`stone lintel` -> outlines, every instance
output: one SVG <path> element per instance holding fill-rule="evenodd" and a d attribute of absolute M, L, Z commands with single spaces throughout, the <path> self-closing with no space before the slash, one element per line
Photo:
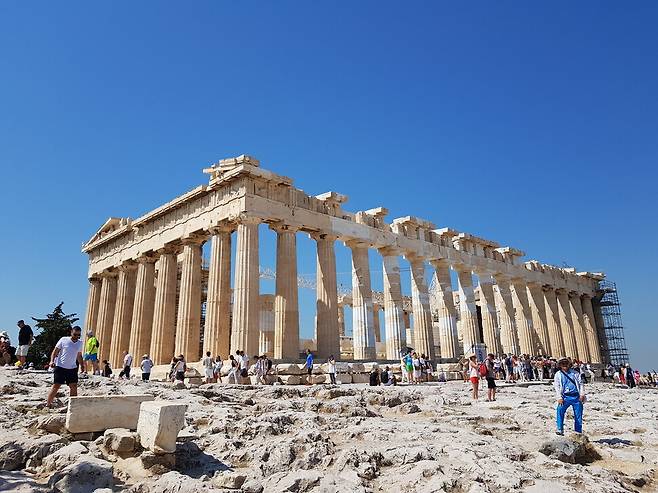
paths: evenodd
<path fill-rule="evenodd" d="M 381 207 L 376 207 L 378 208 L 374 208 L 364 211 L 365 215 L 373 216 L 378 218 L 382 218 L 388 215 L 389 211 L 387 208 Z"/>
<path fill-rule="evenodd" d="M 494 250 L 504 255 L 507 255 L 511 257 L 521 257 L 527 255 L 522 251 L 513 247 L 505 246 L 507 247 L 503 247 L 497 248 Z"/>
<path fill-rule="evenodd" d="M 315 196 L 316 199 L 326 202 L 330 204 L 334 204 L 339 205 L 348 202 L 348 196 L 336 192 L 330 191 Z"/>
<path fill-rule="evenodd" d="M 445 228 L 433 229 L 433 232 L 440 236 L 450 238 L 458 235 L 460 233 L 459 232 L 455 230 L 448 227 L 443 227 Z"/>
<path fill-rule="evenodd" d="M 392 224 L 411 225 L 419 227 L 424 229 L 433 230 L 436 228 L 435 224 L 427 220 L 422 219 L 414 216 L 405 216 L 393 219 Z"/>

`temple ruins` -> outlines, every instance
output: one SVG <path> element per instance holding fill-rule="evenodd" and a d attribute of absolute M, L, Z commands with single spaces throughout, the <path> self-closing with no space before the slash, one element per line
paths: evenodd
<path fill-rule="evenodd" d="M 263 169 L 257 160 L 246 155 L 222 160 L 206 170 L 210 181 L 136 219 L 111 217 L 81 249 L 89 258 L 89 292 L 85 323 L 100 339 L 100 359 L 108 359 L 114 367 L 121 366 L 123 350 L 131 353 L 137 366 L 141 355 L 148 353 L 156 364 L 168 364 L 174 354 L 183 354 L 187 361 L 198 361 L 204 350 L 224 357 L 240 348 L 250 355 L 266 353 L 278 361 L 297 361 L 303 348 L 299 332 L 297 233 L 307 233 L 316 243 L 317 271 L 315 285 L 317 299 L 313 347 L 321 359 L 332 354 L 354 360 L 398 360 L 402 349 L 408 346 L 438 362 L 453 362 L 482 342 L 489 352 L 572 357 L 599 364 L 605 356 L 605 333 L 598 303 L 603 275 L 543 264 L 535 260 L 522 262 L 523 251 L 446 227 L 437 229 L 431 221 L 408 216 L 386 221 L 387 209 L 380 207 L 353 213 L 342 209 L 348 198 L 334 191 L 312 196 L 294 187 L 291 179 Z M 275 294 L 260 294 L 259 225 L 265 222 L 276 234 Z M 352 252 L 352 291 L 338 292 L 334 242 L 342 241 Z M 372 291 L 368 251 L 375 248 L 382 256 L 383 292 Z M 402 255 L 410 264 L 411 296 L 402 296 L 399 259 Z M 343 306 L 352 308 L 352 336 L 346 336 Z M 234 232 L 236 249 L 233 281 L 230 276 Z M 202 259 L 202 244 L 210 242 L 209 262 Z M 430 266 L 431 282 L 425 281 Z"/>

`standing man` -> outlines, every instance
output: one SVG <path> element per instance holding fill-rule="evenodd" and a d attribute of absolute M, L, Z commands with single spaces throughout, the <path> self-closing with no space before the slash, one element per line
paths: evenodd
<path fill-rule="evenodd" d="M 65 384 L 69 387 L 71 397 L 77 396 L 78 371 L 77 367 L 83 365 L 82 354 L 83 344 L 81 340 L 81 328 L 78 326 L 73 326 L 70 331 L 70 336 L 61 338 L 57 343 L 54 348 L 51 355 L 50 367 L 54 368 L 54 382 L 47 398 L 47 406 L 51 407 L 54 400 L 60 387 Z"/>
<path fill-rule="evenodd" d="M 310 385 L 311 383 L 311 377 L 313 369 L 313 364 L 314 358 L 312 353 L 309 348 L 306 351 L 307 357 L 306 355 L 306 360 L 305 367 L 307 368 L 308 378 L 307 384 Z"/>
<path fill-rule="evenodd" d="M 130 378 L 130 372 L 133 359 L 132 355 L 127 351 L 124 351 L 123 354 L 124 355 L 123 362 L 123 370 L 119 373 L 119 378 L 125 377 L 128 381 Z"/>
<path fill-rule="evenodd" d="M 487 372 L 486 374 L 486 378 L 488 390 L 487 402 L 495 401 L 496 390 L 495 375 L 496 377 L 495 360 L 495 354 L 489 353 L 485 362 Z"/>
<path fill-rule="evenodd" d="M 27 353 L 28 355 L 29 348 L 33 341 L 33 331 L 29 325 L 25 324 L 23 320 L 19 320 L 16 325 L 19 327 L 18 342 L 18 347 L 16 353 L 21 364 L 21 367 L 25 366 Z"/>
<path fill-rule="evenodd" d="M 150 380 L 150 376 L 152 368 L 154 365 L 148 354 L 144 354 L 142 358 L 140 365 L 142 372 L 142 381 L 146 382 Z"/>
<path fill-rule="evenodd" d="M 575 423 L 574 428 L 576 433 L 582 433 L 583 409 L 583 404 L 585 401 L 585 395 L 583 386 L 578 374 L 572 369 L 571 361 L 567 358 L 561 358 L 558 363 L 559 369 L 554 378 L 554 387 L 557 401 L 556 416 L 556 435 L 564 435 L 564 417 L 568 408 L 572 405 L 573 409 Z"/>
<path fill-rule="evenodd" d="M 83 360 L 85 364 L 83 372 L 84 370 L 85 374 L 87 370 L 86 365 L 88 361 L 92 363 L 93 374 L 96 375 L 100 374 L 99 368 L 98 355 L 99 343 L 92 330 L 87 330 L 87 338 L 85 346 L 85 351 L 83 355 Z"/>
<path fill-rule="evenodd" d="M 204 368 L 205 378 L 205 383 L 208 384 L 212 383 L 214 379 L 214 361 L 211 355 L 211 351 L 207 351 L 205 357 L 202 362 Z"/>

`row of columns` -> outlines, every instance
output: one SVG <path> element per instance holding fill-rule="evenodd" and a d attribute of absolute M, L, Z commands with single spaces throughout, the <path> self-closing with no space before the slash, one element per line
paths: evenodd
<path fill-rule="evenodd" d="M 438 329 L 434 332 L 423 259 L 406 253 L 411 269 L 412 310 L 414 318 L 413 341 L 406 341 L 399 263 L 401 252 L 391 248 L 382 248 L 386 349 L 387 359 L 397 359 L 405 342 L 431 358 L 455 359 L 478 343 L 483 341 L 490 352 L 567 355 L 594 362 L 601 360 L 591 298 L 494 274 L 478 273 L 483 336 L 481 341 L 471 267 L 453 264 L 458 279 L 459 317 L 454 302 L 449 262 L 444 259 L 432 260 L 437 290 Z M 178 303 L 176 311 L 177 259 L 181 246 L 159 250 L 91 280 L 87 313 L 87 326 L 96 329 L 100 344 L 100 356 L 119 366 L 124 350 L 128 350 L 138 361 L 142 354 L 150 354 L 156 364 L 168 363 L 173 354 L 183 354 L 189 361 L 199 358 L 201 314 L 201 244 L 209 238 L 197 236 L 182 241 L 182 261 Z M 276 272 L 273 326 L 273 339 L 262 340 L 259 283 L 258 218 L 243 218 L 237 225 L 226 223 L 209 230 L 210 258 L 203 351 L 224 355 L 239 349 L 253 354 L 270 345 L 275 359 L 297 359 L 299 355 L 299 317 L 297 276 L 296 229 L 280 223 L 270 226 L 277 233 Z M 341 328 L 344 335 L 344 325 L 338 305 L 335 248 L 336 236 L 312 232 L 311 237 L 316 241 L 317 291 L 315 335 L 319 357 L 339 356 Z M 379 338 L 378 315 L 373 304 L 367 243 L 347 241 L 352 253 L 352 305 L 354 358 L 358 360 L 376 359 L 375 343 Z M 231 304 L 231 234 L 235 230 L 237 239 L 234 274 L 233 299 Z"/>

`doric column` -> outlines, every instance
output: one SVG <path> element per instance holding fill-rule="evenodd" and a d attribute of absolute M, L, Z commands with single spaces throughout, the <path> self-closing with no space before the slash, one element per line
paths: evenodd
<path fill-rule="evenodd" d="M 231 337 L 231 354 L 237 350 L 242 350 L 251 356 L 257 352 L 259 340 L 259 250 L 258 227 L 260 222 L 258 218 L 245 217 L 241 219 L 237 227 L 236 259 L 233 298 L 233 311 Z"/>
<path fill-rule="evenodd" d="M 230 281 L 231 271 L 231 234 L 233 230 L 233 226 L 229 224 L 223 224 L 210 230 L 211 235 L 210 239 L 211 245 L 204 332 L 204 353 L 210 351 L 213 356 L 219 355 L 225 360 L 229 354 L 230 340 L 230 315 L 231 293 Z"/>
<path fill-rule="evenodd" d="M 547 325 L 551 351 L 550 356 L 557 358 L 566 356 L 560 323 L 560 319 L 557 298 L 555 289 L 551 286 L 544 286 L 543 291 Z"/>
<path fill-rule="evenodd" d="M 519 349 L 514 310 L 509 278 L 503 275 L 494 275 L 496 281 L 498 297 L 495 304 L 500 308 L 497 312 L 500 329 L 501 344 L 504 353 L 509 354 L 519 354 Z"/>
<path fill-rule="evenodd" d="M 531 356 L 536 355 L 536 347 L 534 341 L 533 332 L 532 313 L 531 313 L 528 299 L 526 282 L 524 279 L 516 278 L 512 280 L 513 289 L 512 292 L 512 299 L 515 312 L 515 319 L 519 341 L 519 348 L 522 354 L 527 354 Z"/>
<path fill-rule="evenodd" d="M 584 294 L 581 298 L 582 306 L 584 327 L 586 332 L 587 339 L 591 363 L 602 363 L 599 339 L 598 336 L 595 323 L 595 319 L 592 302 L 592 297 L 588 294 Z"/>
<path fill-rule="evenodd" d="M 150 354 L 153 362 L 157 365 L 169 363 L 174 355 L 176 326 L 176 293 L 178 268 L 176 251 L 170 248 L 158 251 L 160 258 L 157 264 L 157 280 L 156 284 L 153 321 Z"/>
<path fill-rule="evenodd" d="M 456 270 L 458 275 L 460 307 L 460 319 L 459 324 L 462 340 L 463 352 L 466 354 L 472 351 L 475 344 L 479 342 L 479 335 L 477 313 L 475 302 L 471 268 L 467 266 L 456 266 Z"/>
<path fill-rule="evenodd" d="M 496 355 L 500 355 L 502 351 L 499 332 L 499 327 L 496 310 L 493 286 L 493 280 L 490 274 L 484 273 L 478 273 L 480 292 L 480 302 L 483 330 L 484 342 L 487 347 L 487 351 Z"/>
<path fill-rule="evenodd" d="M 409 260 L 411 269 L 411 281 L 412 303 L 414 319 L 413 335 L 414 337 L 413 345 L 415 350 L 420 354 L 424 354 L 432 361 L 435 357 L 431 315 L 429 301 L 428 289 L 425 280 L 425 265 L 423 259 L 418 257 L 408 255 L 407 258 Z"/>
<path fill-rule="evenodd" d="M 152 257 L 141 257 L 138 261 L 137 276 L 134 300 L 129 347 L 129 351 L 133 357 L 133 366 L 139 366 L 142 355 L 150 351 L 154 309 L 155 293 L 155 263 L 156 259 Z"/>
<path fill-rule="evenodd" d="M 336 237 L 327 234 L 313 233 L 310 237 L 315 240 L 317 249 L 316 262 L 316 322 L 315 333 L 318 357 L 327 358 L 333 354 L 335 358 L 340 358 L 340 337 L 336 271 L 335 244 Z M 339 312 L 344 316 L 342 305 Z"/>
<path fill-rule="evenodd" d="M 380 321 L 380 305 L 373 304 L 373 328 L 375 343 L 381 342 Z"/>
<path fill-rule="evenodd" d="M 386 346 L 387 360 L 397 360 L 400 356 L 401 348 L 406 345 L 406 334 L 403 328 L 404 318 L 402 305 L 401 282 L 398 256 L 398 252 L 387 249 L 380 250 L 383 261 L 384 312 L 385 316 Z"/>
<path fill-rule="evenodd" d="M 601 351 L 601 362 L 606 364 L 611 363 L 609 345 L 606 331 L 606 327 L 603 315 L 601 304 L 603 294 L 601 291 L 597 291 L 596 296 L 591 300 L 594 316 L 595 325 Z"/>
<path fill-rule="evenodd" d="M 134 263 L 126 263 L 118 267 L 118 274 L 116 304 L 112 333 L 112 345 L 110 349 L 109 360 L 113 368 L 122 367 L 123 351 L 128 350 L 130 342 L 131 327 L 135 294 L 137 267 Z"/>
<path fill-rule="evenodd" d="M 100 298 L 96 336 L 99 342 L 99 351 L 98 356 L 100 361 L 109 358 L 112 341 L 112 331 L 116 300 L 117 284 L 117 277 L 116 272 L 105 272 L 101 275 L 102 279 Z"/>
<path fill-rule="evenodd" d="M 409 344 L 413 344 L 413 332 L 411 327 L 411 323 L 410 314 L 408 311 L 403 311 L 403 329 L 405 336 L 405 345 L 409 347 Z"/>
<path fill-rule="evenodd" d="M 440 357 L 443 359 L 456 359 L 460 353 L 457 350 L 457 337 L 456 310 L 454 304 L 452 285 L 450 274 L 450 266 L 446 260 L 430 261 L 435 270 L 437 294 L 437 308 L 439 316 L 440 332 L 440 344 L 441 352 Z"/>
<path fill-rule="evenodd" d="M 590 358 L 587 337 L 585 330 L 583 317 L 582 304 L 579 293 L 573 292 L 573 291 L 569 293 L 569 302 L 571 306 L 572 314 L 572 318 L 574 326 L 574 330 L 576 341 L 576 346 L 578 359 L 584 362 L 589 362 Z"/>
<path fill-rule="evenodd" d="M 574 329 L 574 325 L 572 320 L 571 309 L 567 292 L 563 289 L 556 289 L 556 292 L 558 304 L 558 310 L 563 341 L 565 348 L 565 356 L 572 358 L 577 358 L 578 355 Z"/>
<path fill-rule="evenodd" d="M 299 319 L 297 273 L 297 266 L 296 229 L 282 224 L 276 224 L 269 227 L 277 233 L 276 262 L 276 269 L 274 311 L 273 353 L 275 359 L 299 359 Z"/>
<path fill-rule="evenodd" d="M 89 278 L 89 287 L 86 313 L 85 318 L 85 331 L 84 335 L 86 339 L 86 332 L 90 330 L 96 334 L 101 290 L 102 280 L 98 278 Z"/>
<path fill-rule="evenodd" d="M 267 294 L 264 295 L 260 295 L 260 307 L 259 324 L 260 328 L 259 337 L 259 355 L 265 355 L 272 357 L 274 349 L 275 339 L 275 295 Z"/>
<path fill-rule="evenodd" d="M 344 307 L 342 303 L 338 305 L 338 324 L 339 336 L 341 337 L 345 336 L 345 328 L 344 311 Z"/>
<path fill-rule="evenodd" d="M 370 272 L 368 254 L 368 246 L 362 243 L 354 242 L 345 243 L 352 250 L 352 282 L 353 290 L 352 299 L 354 360 L 361 360 L 372 359 L 376 358 L 373 325 L 372 298 Z"/>
<path fill-rule="evenodd" d="M 201 239 L 184 239 L 183 245 L 181 275 L 179 295 L 179 301 L 176 327 L 175 348 L 176 355 L 182 354 L 188 362 L 199 361 L 200 341 L 201 305 Z"/>
<path fill-rule="evenodd" d="M 552 354 L 552 349 L 550 343 L 550 338 L 548 332 L 548 326 L 546 309 L 545 304 L 543 288 L 540 284 L 532 283 L 528 283 L 527 287 L 528 293 L 528 299 L 532 316 L 533 328 L 539 344 L 539 354 L 547 356 Z"/>

